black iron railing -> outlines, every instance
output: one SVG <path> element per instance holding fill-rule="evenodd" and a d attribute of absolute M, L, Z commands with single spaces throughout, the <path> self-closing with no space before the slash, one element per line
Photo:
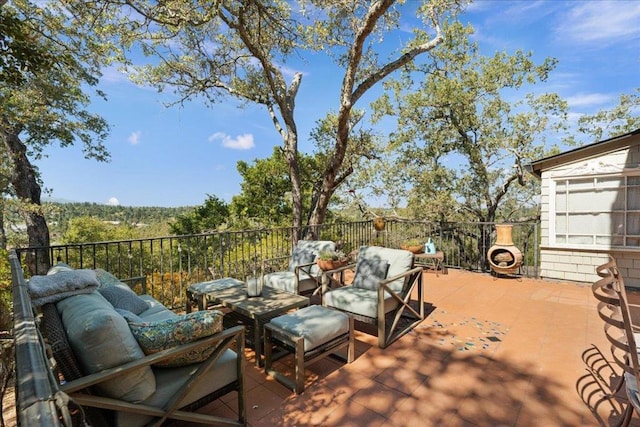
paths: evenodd
<path fill-rule="evenodd" d="M 281 228 L 215 232 L 193 235 L 59 245 L 55 245 L 45 248 L 27 248 L 15 250 L 20 256 L 28 254 L 33 258 L 47 257 L 55 262 L 64 262 L 75 268 L 102 268 L 121 278 L 145 276 L 149 293 L 170 307 L 184 306 L 184 290 L 189 284 L 221 277 L 243 277 L 260 267 L 261 260 L 289 255 L 293 244 L 300 238 L 337 241 L 347 253 L 363 245 L 374 245 L 397 247 L 409 238 L 424 242 L 430 237 L 444 253 L 446 267 L 485 272 L 490 271 L 486 255 L 495 238 L 495 223 L 446 223 L 436 224 L 427 222 L 387 220 L 383 231 L 375 230 L 371 221 L 329 224 L 299 229 Z M 537 278 L 538 269 L 539 223 L 514 223 L 513 232 L 514 243 L 523 253 L 522 275 Z M 30 274 L 45 274 L 45 271 L 34 271 Z"/>

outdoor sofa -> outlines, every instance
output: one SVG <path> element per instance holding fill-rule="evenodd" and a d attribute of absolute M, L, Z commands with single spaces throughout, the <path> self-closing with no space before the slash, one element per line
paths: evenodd
<path fill-rule="evenodd" d="M 18 301 L 15 319 L 17 347 L 22 348 L 21 336 L 37 336 L 38 343 L 30 342 L 29 352 L 22 357 L 18 348 L 16 362 L 18 396 L 18 418 L 22 425 L 28 425 L 42 418 L 42 412 L 54 410 L 62 425 L 83 425 L 85 418 L 91 425 L 120 426 L 159 425 L 169 419 L 213 425 L 245 425 L 244 384 L 244 328 L 240 326 L 222 330 L 222 314 L 215 309 L 178 316 L 149 295 L 137 295 L 127 286 L 103 270 L 74 270 L 64 265 L 53 267 L 48 276 L 34 276 L 27 282 L 15 253 L 10 253 L 13 282 L 14 302 Z M 196 409 L 234 390 L 237 394 L 238 417 L 230 419 L 196 413 Z M 36 372 L 44 366 L 50 381 L 41 387 L 25 374 L 31 371 Z M 49 402 L 43 406 L 32 402 L 47 400 L 47 396 L 26 396 L 24 392 L 37 394 L 50 388 Z M 64 284 L 55 292 L 42 289 L 56 282 Z M 28 335 L 33 325 L 39 333 Z"/>

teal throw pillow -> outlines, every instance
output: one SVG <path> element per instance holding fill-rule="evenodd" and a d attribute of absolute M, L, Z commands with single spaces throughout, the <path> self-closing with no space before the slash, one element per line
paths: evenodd
<path fill-rule="evenodd" d="M 106 299 L 110 302 L 112 306 L 116 309 L 128 310 L 136 315 L 140 314 L 148 309 L 149 305 L 125 284 L 114 284 L 116 285 L 98 288 L 98 292 Z"/>
<path fill-rule="evenodd" d="M 95 272 L 101 288 L 104 287 L 116 285 L 122 283 L 116 276 L 109 272 L 105 270 L 100 268 L 95 268 Z"/>
<path fill-rule="evenodd" d="M 203 310 L 155 322 L 138 323 L 129 321 L 129 326 L 133 335 L 146 355 L 152 354 L 216 334 L 222 331 L 222 326 L 223 313 L 217 310 Z M 217 346 L 203 346 L 187 353 L 158 363 L 154 366 L 167 367 L 176 367 L 204 361 L 212 354 Z"/>

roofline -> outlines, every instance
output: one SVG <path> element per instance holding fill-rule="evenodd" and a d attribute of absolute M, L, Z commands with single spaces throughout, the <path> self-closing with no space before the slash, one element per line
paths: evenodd
<path fill-rule="evenodd" d="M 540 178 L 543 171 L 554 167 L 582 159 L 595 156 L 606 152 L 619 150 L 629 145 L 628 139 L 636 135 L 640 135 L 640 128 L 633 131 L 604 140 L 573 149 L 556 155 L 551 156 L 532 162 L 526 166 L 526 170 L 530 173 Z"/>

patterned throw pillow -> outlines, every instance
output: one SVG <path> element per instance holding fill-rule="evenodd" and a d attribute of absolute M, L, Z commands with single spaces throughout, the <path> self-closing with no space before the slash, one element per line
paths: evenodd
<path fill-rule="evenodd" d="M 109 301 L 114 308 L 119 309 L 127 310 L 137 315 L 138 315 L 145 311 L 149 308 L 149 305 L 125 284 L 114 284 L 116 285 L 98 288 L 98 292 L 106 299 Z"/>
<path fill-rule="evenodd" d="M 203 310 L 156 322 L 148 322 L 142 323 L 130 322 L 129 326 L 133 335 L 146 355 L 152 354 L 206 337 L 222 331 L 222 325 L 223 313 L 217 310 Z M 217 346 L 205 346 L 179 356 L 165 360 L 155 365 L 162 367 L 173 367 L 202 362 L 212 354 Z"/>

